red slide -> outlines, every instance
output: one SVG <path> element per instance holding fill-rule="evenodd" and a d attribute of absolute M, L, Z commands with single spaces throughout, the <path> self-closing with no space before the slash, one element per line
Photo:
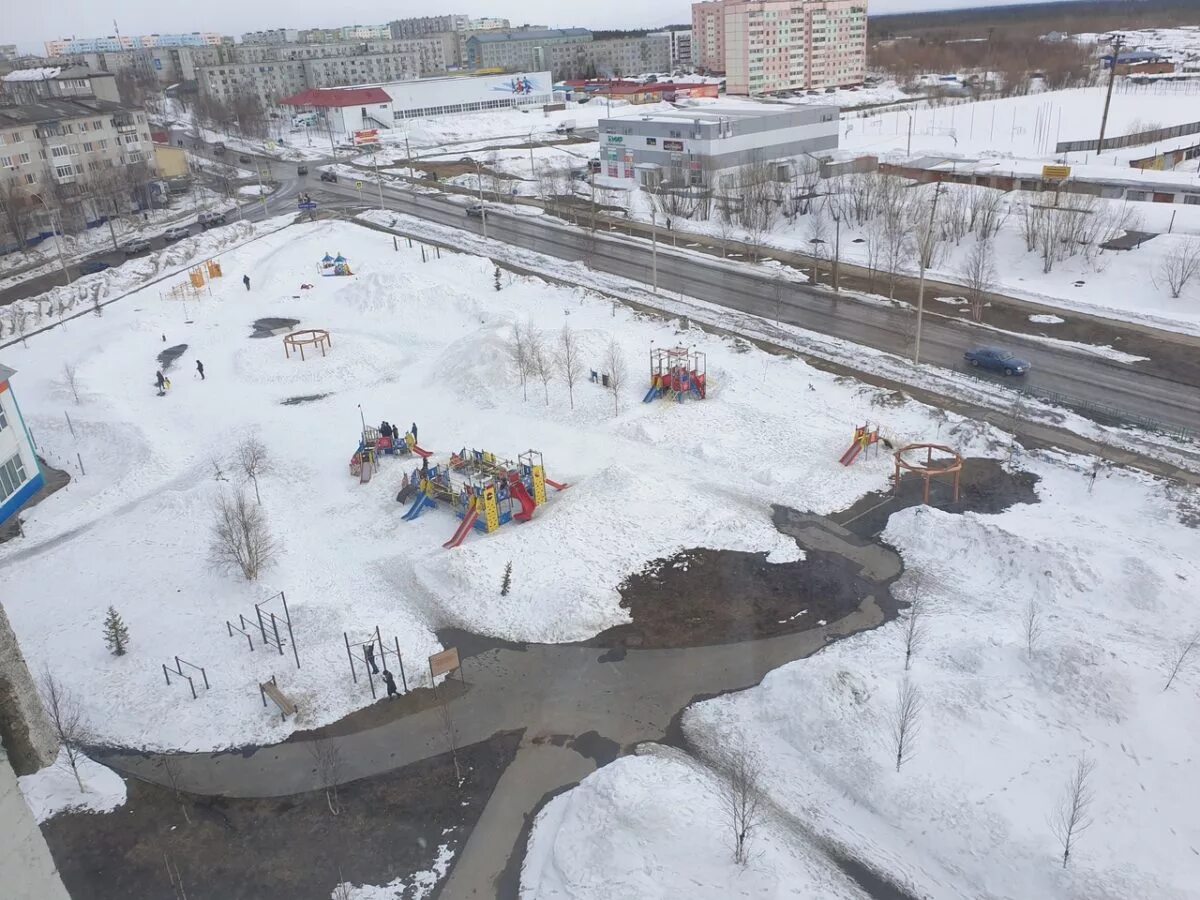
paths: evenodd
<path fill-rule="evenodd" d="M 566 484 L 557 482 L 548 478 L 545 478 L 545 483 L 559 491 L 565 490 L 570 485 Z"/>
<path fill-rule="evenodd" d="M 862 450 L 862 445 L 856 440 L 849 449 L 841 456 L 840 463 L 844 466 L 848 466 L 852 464 Z"/>
<path fill-rule="evenodd" d="M 463 518 L 451 539 L 443 544 L 444 548 L 449 549 L 459 546 L 466 538 L 478 517 L 478 508 L 473 506 Z"/>
<path fill-rule="evenodd" d="M 431 456 L 432 452 L 424 449 L 414 442 L 410 449 L 415 454 L 423 458 L 427 458 Z"/>
<path fill-rule="evenodd" d="M 514 478 L 510 483 L 510 494 L 521 504 L 521 510 L 513 515 L 513 519 L 523 522 L 529 521 L 532 517 L 536 508 L 536 504 L 521 481 Z"/>

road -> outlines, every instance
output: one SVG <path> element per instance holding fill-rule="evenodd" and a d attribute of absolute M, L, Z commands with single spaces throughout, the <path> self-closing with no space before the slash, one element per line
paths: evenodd
<path fill-rule="evenodd" d="M 971 323 L 927 313 L 922 332 L 921 362 L 966 371 L 962 355 L 965 348 L 999 341 L 1032 363 L 1032 371 L 1024 380 L 1031 389 L 1063 395 L 1101 407 L 1115 408 L 1177 428 L 1200 432 L 1200 385 L 1171 377 L 1169 373 L 1141 371 L 1138 364 L 1128 364 L 1088 351 L 1071 349 L 1012 334 L 998 335 Z M 910 310 L 840 298 L 825 289 L 790 282 L 777 302 L 778 274 L 729 265 L 697 254 L 679 253 L 661 245 L 657 252 L 658 286 L 664 293 L 681 294 L 910 358 L 916 317 Z M 569 227 L 543 216 L 514 216 L 500 210 L 489 215 L 492 236 L 501 235 L 506 243 L 567 260 L 585 260 L 592 269 L 648 283 L 652 278 L 652 250 L 648 242 L 598 233 L 594 240 L 585 230 Z M 481 235 L 483 223 L 464 214 L 468 197 L 428 194 L 386 187 L 383 194 L 388 208 Z M 310 191 L 317 202 L 338 204 L 359 196 L 352 184 L 314 182 Z"/>

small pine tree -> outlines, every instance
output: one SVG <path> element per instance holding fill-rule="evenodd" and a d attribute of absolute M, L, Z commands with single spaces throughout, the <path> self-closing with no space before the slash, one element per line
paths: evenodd
<path fill-rule="evenodd" d="M 106 645 L 113 654 L 119 656 L 124 655 L 130 640 L 128 630 L 121 617 L 114 607 L 109 606 L 104 624 L 104 636 Z"/>
<path fill-rule="evenodd" d="M 499 292 L 501 289 L 501 273 L 499 267 L 497 266 L 494 271 L 494 286 L 496 291 Z"/>
<path fill-rule="evenodd" d="M 512 562 L 508 561 L 505 568 L 502 581 L 501 590 L 501 596 L 507 596 L 510 590 L 511 585 L 512 567 Z"/>

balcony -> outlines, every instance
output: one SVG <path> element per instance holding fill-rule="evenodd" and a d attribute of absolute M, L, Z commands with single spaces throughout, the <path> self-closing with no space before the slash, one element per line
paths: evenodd
<path fill-rule="evenodd" d="M 112 122 L 118 133 L 132 133 L 137 131 L 137 123 L 131 118 L 127 119 L 119 118 L 114 118 Z"/>

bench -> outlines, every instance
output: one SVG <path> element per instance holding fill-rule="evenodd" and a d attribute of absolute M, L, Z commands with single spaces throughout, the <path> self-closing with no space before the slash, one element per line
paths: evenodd
<path fill-rule="evenodd" d="M 268 697 L 274 702 L 279 709 L 282 717 L 285 722 L 288 715 L 295 715 L 298 710 L 296 704 L 280 691 L 273 676 L 270 681 L 264 682 L 259 685 L 264 707 L 266 707 Z"/>

